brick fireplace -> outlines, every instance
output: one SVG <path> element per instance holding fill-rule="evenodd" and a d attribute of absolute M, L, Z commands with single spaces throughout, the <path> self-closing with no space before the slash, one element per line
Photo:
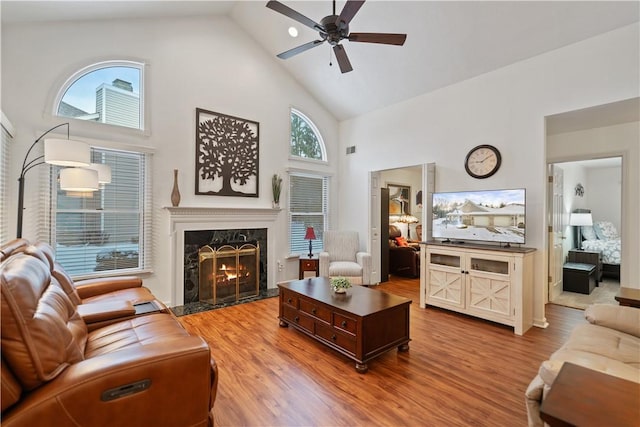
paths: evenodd
<path fill-rule="evenodd" d="M 276 287 L 276 280 L 275 233 L 275 222 L 280 211 L 269 208 L 216 208 L 194 207 L 165 207 L 169 217 L 172 290 L 171 306 L 179 306 L 192 302 L 200 301 L 200 286 L 198 262 L 198 250 L 207 245 L 214 247 L 227 243 L 236 244 L 252 243 L 259 247 L 259 264 L 258 269 L 260 275 L 258 289 L 258 293 L 273 291 Z"/>

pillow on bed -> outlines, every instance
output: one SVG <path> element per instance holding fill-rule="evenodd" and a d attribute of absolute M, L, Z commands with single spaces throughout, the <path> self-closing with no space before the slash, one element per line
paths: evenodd
<path fill-rule="evenodd" d="M 619 238 L 617 231 L 615 227 L 611 222 L 607 221 L 599 221 L 595 222 L 593 228 L 598 239 L 603 240 L 610 240 Z"/>
<path fill-rule="evenodd" d="M 597 236 L 593 226 L 581 226 L 581 230 L 582 236 L 584 240 L 597 240 Z"/>

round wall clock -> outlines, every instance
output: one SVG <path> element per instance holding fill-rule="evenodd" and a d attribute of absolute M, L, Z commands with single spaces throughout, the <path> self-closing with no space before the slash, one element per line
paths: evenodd
<path fill-rule="evenodd" d="M 489 145 L 479 145 L 470 150 L 465 159 L 465 169 L 470 176 L 481 179 L 490 177 L 497 172 L 501 164 L 501 155 L 499 151 L 496 147 Z"/>

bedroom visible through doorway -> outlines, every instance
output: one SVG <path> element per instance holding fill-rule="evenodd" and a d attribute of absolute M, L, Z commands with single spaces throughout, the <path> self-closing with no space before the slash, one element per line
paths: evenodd
<path fill-rule="evenodd" d="M 561 282 L 555 292 L 550 292 L 549 298 L 551 303 L 582 309 L 593 303 L 618 304 L 614 298 L 620 287 L 622 194 L 622 157 L 617 157 L 599 159 L 558 163 L 553 164 L 550 169 L 554 172 L 554 179 L 561 175 L 561 189 L 555 192 L 561 191 L 562 208 L 560 212 L 563 216 L 561 238 L 561 261 L 562 271 L 558 271 Z"/>

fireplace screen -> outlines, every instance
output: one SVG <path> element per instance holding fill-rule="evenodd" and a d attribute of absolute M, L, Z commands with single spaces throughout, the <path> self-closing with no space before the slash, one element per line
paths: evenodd
<path fill-rule="evenodd" d="M 259 292 L 259 244 L 242 243 L 237 245 L 225 244 L 215 248 L 207 245 L 199 249 L 199 301 L 213 300 L 213 304 L 238 301 L 245 298 L 257 296 Z"/>

